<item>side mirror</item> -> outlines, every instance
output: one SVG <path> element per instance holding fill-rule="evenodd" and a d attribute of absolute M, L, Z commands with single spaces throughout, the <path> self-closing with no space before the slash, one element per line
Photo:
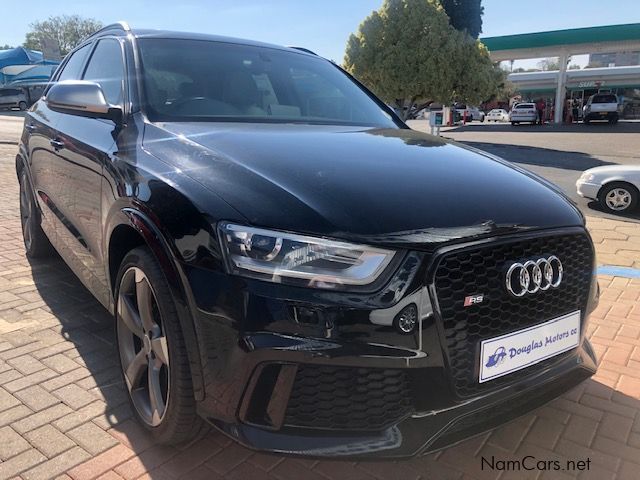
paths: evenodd
<path fill-rule="evenodd" d="M 122 122 L 122 109 L 118 106 L 110 105 L 105 98 L 103 90 L 99 84 L 91 81 L 69 80 L 65 80 L 52 85 L 46 94 L 45 101 L 48 107 L 53 110 L 58 112 L 94 118 L 100 118 L 109 119 L 117 123 Z"/>

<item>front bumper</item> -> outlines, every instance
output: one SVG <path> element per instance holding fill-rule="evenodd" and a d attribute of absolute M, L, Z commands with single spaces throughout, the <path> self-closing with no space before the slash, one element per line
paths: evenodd
<path fill-rule="evenodd" d="M 582 181 L 580 178 L 576 183 L 577 192 L 581 197 L 590 199 L 597 200 L 599 192 L 601 188 L 601 185 Z"/>
<path fill-rule="evenodd" d="M 228 435 L 250 448 L 305 456 L 404 457 L 438 449 L 511 420 L 543 404 L 592 375 L 597 367 L 594 353 L 584 335 L 589 312 L 596 306 L 597 288 L 592 272 L 592 253 L 586 252 L 579 285 L 567 285 L 566 295 L 576 296 L 582 291 L 580 306 L 564 304 L 561 308 L 581 309 L 581 339 L 579 347 L 475 389 L 473 366 L 464 374 L 470 355 L 450 342 L 472 330 L 446 329 L 441 317 L 445 307 L 446 294 L 435 295 L 437 271 L 448 270 L 467 249 L 491 248 L 514 252 L 520 242 L 536 243 L 542 254 L 553 252 L 565 259 L 578 245 L 573 237 L 581 237 L 580 244 L 592 247 L 583 229 L 557 232 L 557 239 L 548 241 L 549 232 L 540 232 L 460 247 L 449 247 L 446 253 L 409 252 L 384 288 L 372 293 L 350 293 L 313 290 L 239 278 L 212 271 L 184 266 L 197 308 L 196 329 L 203 370 L 205 396 L 197 403 L 200 414 Z M 411 334 L 400 333 L 394 320 L 403 308 L 417 307 L 420 320 Z M 523 314 L 536 324 L 547 320 L 532 303 Z M 502 332 L 485 330 L 476 320 L 468 328 L 481 330 L 486 339 Z M 506 319 L 511 332 L 522 327 L 516 321 Z M 463 281 L 464 272 L 450 276 L 455 281 Z M 566 263 L 568 279 L 575 264 Z M 450 290 L 458 293 L 460 286 L 453 285 Z M 473 288 L 472 293 L 492 293 Z M 454 375 L 453 360 L 459 363 Z M 476 349 L 475 339 L 468 349 Z"/>
<path fill-rule="evenodd" d="M 432 452 L 499 426 L 523 415 L 547 403 L 590 377 L 596 370 L 596 359 L 590 344 L 586 340 L 582 346 L 550 368 L 542 370 L 522 381 L 486 395 L 456 403 L 444 408 L 416 412 L 398 422 L 378 431 L 360 431 L 348 432 L 333 430 L 304 429 L 287 427 L 274 431 L 247 424 L 228 423 L 209 418 L 212 424 L 247 447 L 271 452 L 316 457 L 399 458 Z"/>

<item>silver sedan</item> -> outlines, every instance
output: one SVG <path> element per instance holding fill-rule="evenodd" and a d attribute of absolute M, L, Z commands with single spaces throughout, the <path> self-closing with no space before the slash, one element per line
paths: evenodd
<path fill-rule="evenodd" d="M 582 197 L 598 201 L 606 211 L 614 213 L 629 212 L 637 207 L 640 195 L 640 165 L 613 165 L 593 168 L 585 171 L 576 183 L 577 193 Z"/>

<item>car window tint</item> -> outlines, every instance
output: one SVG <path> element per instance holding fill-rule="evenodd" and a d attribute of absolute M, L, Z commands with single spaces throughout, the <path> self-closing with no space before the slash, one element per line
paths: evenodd
<path fill-rule="evenodd" d="M 593 98 L 592 103 L 617 103 L 617 98 L 613 95 L 595 95 Z"/>
<path fill-rule="evenodd" d="M 346 75 L 329 62 L 316 56 L 267 47 L 198 40 L 142 38 L 139 43 L 143 68 L 145 110 L 150 119 L 157 121 L 252 121 L 367 125 L 395 127 L 392 118 Z"/>
<path fill-rule="evenodd" d="M 102 88 L 108 102 L 113 105 L 122 105 L 123 101 L 124 73 L 124 66 L 121 47 L 118 41 L 114 39 L 104 39 L 99 42 L 94 51 L 90 59 L 84 75 L 82 79 L 93 81 L 99 84 Z"/>
<path fill-rule="evenodd" d="M 57 79 L 58 81 L 67 80 L 78 80 L 81 76 L 81 71 L 84 64 L 84 61 L 90 49 L 90 44 L 87 44 L 78 50 L 72 53 L 68 60 L 65 64 Z"/>

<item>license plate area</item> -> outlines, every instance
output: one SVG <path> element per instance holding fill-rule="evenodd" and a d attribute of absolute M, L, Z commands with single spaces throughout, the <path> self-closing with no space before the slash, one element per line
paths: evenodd
<path fill-rule="evenodd" d="M 576 311 L 539 324 L 521 330 L 482 341 L 481 344 L 479 382 L 483 383 L 491 380 L 517 371 L 572 349 L 578 346 L 580 337 L 580 311 Z"/>

